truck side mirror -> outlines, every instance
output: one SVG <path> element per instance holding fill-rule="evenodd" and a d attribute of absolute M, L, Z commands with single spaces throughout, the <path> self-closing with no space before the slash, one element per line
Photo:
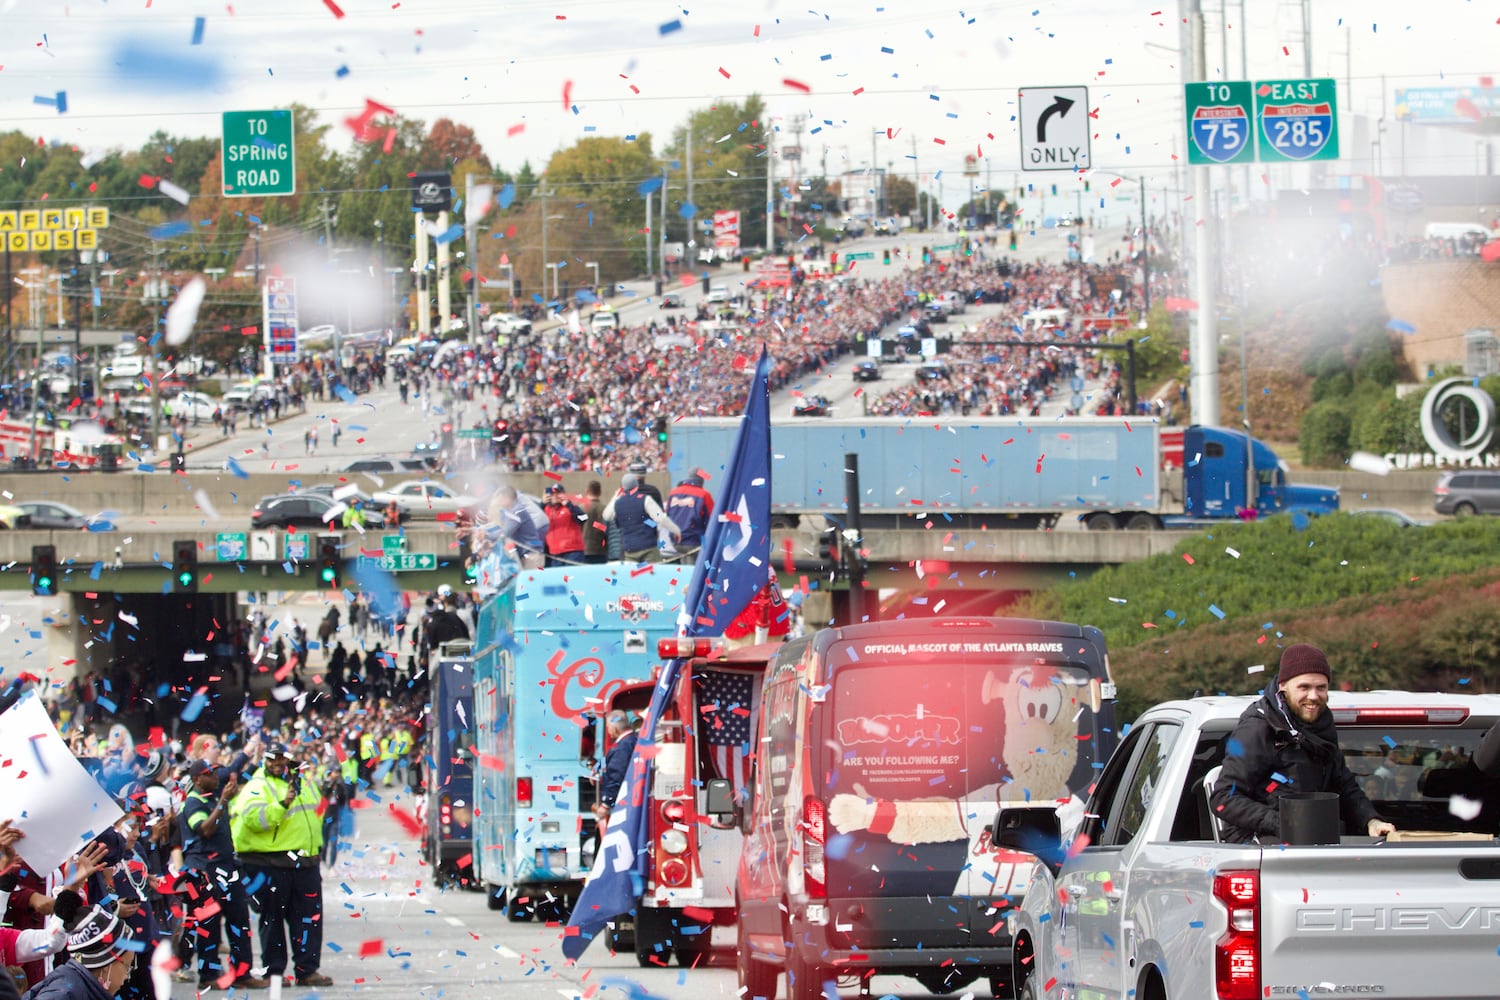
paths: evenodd
<path fill-rule="evenodd" d="M 706 789 L 706 812 L 717 817 L 721 817 L 733 814 L 735 810 L 732 782 L 727 779 L 712 779 L 707 782 Z"/>
<path fill-rule="evenodd" d="M 1064 858 L 1061 840 L 1061 825 L 1054 806 L 1049 804 L 1044 806 L 1004 806 L 998 811 L 990 830 L 991 843 L 995 846 L 1033 855 L 1047 865 L 1056 876 Z"/>

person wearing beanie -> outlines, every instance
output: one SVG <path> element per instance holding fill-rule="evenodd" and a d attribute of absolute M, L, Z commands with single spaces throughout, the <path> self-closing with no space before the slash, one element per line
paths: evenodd
<path fill-rule="evenodd" d="M 644 478 L 636 472 L 628 472 L 623 476 L 620 490 L 603 510 L 603 521 L 619 531 L 621 552 L 624 559 L 634 562 L 658 562 L 662 560 L 663 530 L 673 542 L 681 538 L 681 530 L 667 515 L 660 504 L 643 485 Z"/>
<path fill-rule="evenodd" d="M 1283 651 L 1274 688 L 1270 686 L 1242 715 L 1230 739 L 1222 768 L 1210 802 L 1223 827 L 1225 839 L 1232 842 L 1275 841 L 1280 835 L 1279 799 L 1289 793 L 1332 792 L 1339 795 L 1341 819 L 1346 830 L 1378 837 L 1394 832 L 1394 825 L 1381 819 L 1345 762 L 1327 699 L 1332 670 L 1323 651 L 1309 644 L 1294 644 Z"/>
<path fill-rule="evenodd" d="M 57 914 L 68 928 L 67 949 L 71 960 L 58 966 L 25 994 L 23 1000 L 108 1000 L 116 995 L 127 982 L 137 957 L 136 943 L 129 928 L 113 909 L 95 905 L 83 910 L 75 895 L 66 908 L 62 897 L 58 899 Z M 76 905 L 82 912 L 72 912 Z"/>

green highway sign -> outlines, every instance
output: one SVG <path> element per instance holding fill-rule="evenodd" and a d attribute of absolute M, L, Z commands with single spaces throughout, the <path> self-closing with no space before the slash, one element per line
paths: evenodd
<path fill-rule="evenodd" d="M 1335 81 L 1329 78 L 1258 81 L 1254 83 L 1255 117 L 1260 162 L 1297 162 L 1339 159 Z"/>
<path fill-rule="evenodd" d="M 389 556 L 405 554 L 407 541 L 406 536 L 397 534 L 389 534 L 382 537 L 382 551 L 384 556 Z"/>
<path fill-rule="evenodd" d="M 379 568 L 388 571 L 429 571 L 437 569 L 437 555 L 430 553 L 417 553 L 413 554 L 387 555 L 381 557 L 378 562 Z"/>
<path fill-rule="evenodd" d="M 946 243 L 948 244 L 934 245 L 932 248 L 933 252 L 950 251 L 954 251 L 958 248 L 958 243 Z"/>
<path fill-rule="evenodd" d="M 223 562 L 231 562 L 242 561 L 247 558 L 247 534 L 242 532 L 236 533 L 221 533 L 216 533 L 217 560 Z"/>
<path fill-rule="evenodd" d="M 253 197 L 295 194 L 295 155 L 293 114 L 289 109 L 240 112 L 223 112 L 222 119 L 222 192 L 225 197 Z"/>
<path fill-rule="evenodd" d="M 1253 106 L 1251 82 L 1246 81 L 1194 82 L 1183 85 L 1188 136 L 1187 150 L 1190 165 L 1208 165 L 1249 163 L 1255 161 L 1255 144 L 1252 140 L 1251 115 Z"/>
<path fill-rule="evenodd" d="M 844 259 L 848 261 L 861 260 L 873 260 L 875 256 L 874 252 L 865 251 L 863 252 L 852 252 L 844 254 Z"/>
<path fill-rule="evenodd" d="M 463 439 L 487 439 L 491 437 L 492 433 L 490 429 L 481 427 L 459 429 L 457 433 L 457 437 Z"/>
<path fill-rule="evenodd" d="M 311 534 L 306 532 L 288 533 L 284 536 L 285 542 L 285 558 L 290 561 L 296 562 L 309 561 L 309 552 L 311 544 Z"/>

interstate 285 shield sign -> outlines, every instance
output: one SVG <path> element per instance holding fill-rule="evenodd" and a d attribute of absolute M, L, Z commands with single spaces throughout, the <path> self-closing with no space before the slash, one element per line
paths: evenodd
<path fill-rule="evenodd" d="M 1334 81 L 1330 79 L 1305 80 L 1261 81 L 1255 84 L 1256 114 L 1260 144 L 1261 162 L 1327 160 L 1338 159 L 1337 120 Z"/>

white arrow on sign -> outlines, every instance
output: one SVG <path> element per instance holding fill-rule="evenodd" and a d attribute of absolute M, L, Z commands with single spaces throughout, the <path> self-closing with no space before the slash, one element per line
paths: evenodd
<path fill-rule="evenodd" d="M 1022 167 L 1026 170 L 1080 170 L 1089 168 L 1091 139 L 1087 86 L 1021 88 L 1019 92 L 1019 114 L 1022 150 Z"/>

